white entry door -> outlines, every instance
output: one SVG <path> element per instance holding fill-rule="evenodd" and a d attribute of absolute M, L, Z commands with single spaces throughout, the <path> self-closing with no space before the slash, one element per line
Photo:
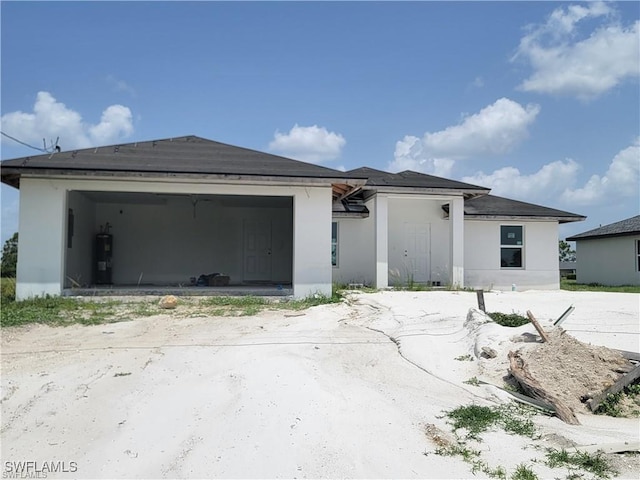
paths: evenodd
<path fill-rule="evenodd" d="M 244 219 L 244 281 L 271 281 L 272 261 L 271 222 L 262 220 Z"/>
<path fill-rule="evenodd" d="M 405 239 L 404 262 L 406 268 L 413 281 L 422 283 L 430 280 L 430 244 L 430 224 L 405 223 Z"/>

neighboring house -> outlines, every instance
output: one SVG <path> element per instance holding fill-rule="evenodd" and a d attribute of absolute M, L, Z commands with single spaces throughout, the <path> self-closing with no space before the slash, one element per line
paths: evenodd
<path fill-rule="evenodd" d="M 187 285 L 202 273 L 225 273 L 233 285 L 290 285 L 296 298 L 314 293 L 331 294 L 331 282 L 368 284 L 380 288 L 412 282 L 490 288 L 558 288 L 557 224 L 585 219 L 580 215 L 492 196 L 487 188 L 409 171 L 394 174 L 366 168 L 344 172 L 191 136 L 78 150 L 2 161 L 2 182 L 20 189 L 19 246 L 16 296 L 20 299 L 43 294 L 60 294 L 73 287 L 101 284 L 117 287 L 148 285 Z"/>
<path fill-rule="evenodd" d="M 640 285 L 640 215 L 607 225 L 567 238 L 567 241 L 576 241 L 576 254 L 579 259 L 576 279 L 578 283 L 595 283 L 605 285 Z"/>
<path fill-rule="evenodd" d="M 564 277 L 576 275 L 577 261 L 559 261 L 559 269 L 561 278 Z"/>

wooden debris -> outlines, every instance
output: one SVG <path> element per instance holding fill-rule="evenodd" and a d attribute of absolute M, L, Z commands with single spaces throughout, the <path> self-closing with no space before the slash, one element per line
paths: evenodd
<path fill-rule="evenodd" d="M 483 291 L 484 290 L 476 290 L 477 300 L 478 304 L 478 308 L 482 311 L 486 313 L 486 312 Z"/>
<path fill-rule="evenodd" d="M 526 312 L 527 316 L 536 329 L 543 340 L 545 342 L 549 342 L 549 338 L 546 333 L 542 328 L 531 312 L 529 310 Z"/>
<path fill-rule="evenodd" d="M 484 346 L 481 348 L 482 352 L 481 356 L 483 356 L 487 358 L 495 358 L 497 357 L 497 353 L 495 349 L 488 347 Z"/>
<path fill-rule="evenodd" d="M 510 372 L 526 392 L 533 397 L 541 400 L 554 406 L 556 415 L 566 423 L 574 425 L 579 425 L 580 423 L 570 408 L 554 395 L 545 390 L 535 378 L 531 375 L 519 353 L 510 351 L 508 355 L 510 366 Z"/>
<path fill-rule="evenodd" d="M 621 350 L 613 349 L 614 350 L 618 352 L 626 359 L 635 362 L 640 362 L 640 353 Z"/>
<path fill-rule="evenodd" d="M 568 316 L 576 309 L 572 306 L 570 306 L 553 324 L 554 326 L 558 326 L 568 318 Z"/>
<path fill-rule="evenodd" d="M 574 451 L 586 453 L 595 453 L 599 452 L 608 453 L 636 452 L 640 452 L 640 441 L 627 441 L 623 442 L 591 445 L 570 447 Z"/>
<path fill-rule="evenodd" d="M 543 413 L 552 415 L 555 414 L 555 407 L 548 403 L 543 401 L 520 393 L 515 391 L 506 389 L 485 381 L 479 380 L 479 384 L 489 385 L 502 391 L 512 396 L 517 401 L 537 409 Z"/>
<path fill-rule="evenodd" d="M 637 365 L 636 367 L 616 381 L 612 386 L 588 400 L 586 400 L 591 410 L 595 411 L 606 398 L 610 394 L 614 394 L 619 392 L 640 377 L 640 365 Z"/>

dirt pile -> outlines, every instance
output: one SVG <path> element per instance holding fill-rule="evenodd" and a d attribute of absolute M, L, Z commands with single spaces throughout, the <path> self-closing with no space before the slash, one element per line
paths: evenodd
<path fill-rule="evenodd" d="M 522 360 L 532 378 L 548 393 L 559 400 L 575 413 L 587 413 L 591 411 L 584 400 L 605 390 L 613 384 L 630 369 L 632 364 L 617 351 L 606 347 L 587 344 L 579 341 L 560 328 L 556 328 L 547 332 L 550 341 L 518 350 L 517 354 Z"/>

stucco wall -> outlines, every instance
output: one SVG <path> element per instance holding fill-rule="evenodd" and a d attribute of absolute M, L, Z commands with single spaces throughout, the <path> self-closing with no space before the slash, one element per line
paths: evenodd
<path fill-rule="evenodd" d="M 576 279 L 578 283 L 598 283 L 604 285 L 640 285 L 640 273 L 637 269 L 637 259 L 636 242 L 640 239 L 640 235 L 597 239 L 576 241 L 576 255 L 579 260 Z"/>
<path fill-rule="evenodd" d="M 518 290 L 531 289 L 559 289 L 558 246 L 558 225 L 556 221 L 528 221 L 466 220 L 464 225 L 465 251 L 465 286 L 476 288 L 510 290 L 514 284 Z M 522 225 L 524 229 L 524 269 L 505 269 L 500 266 L 500 225 Z"/>
<path fill-rule="evenodd" d="M 450 260 L 451 246 L 449 220 L 445 219 L 442 207 L 448 201 L 413 197 L 389 197 L 389 284 L 394 285 L 406 284 L 413 273 L 416 281 L 425 282 L 439 282 L 443 285 L 450 283 Z M 428 247 L 427 270 L 423 272 L 412 272 L 412 265 L 404 253 L 407 246 L 406 229 L 408 224 L 428 226 Z"/>
<path fill-rule="evenodd" d="M 333 268 L 333 281 L 340 284 L 361 283 L 371 287 L 375 284 L 374 228 L 374 219 L 370 216 L 366 218 L 344 218 L 334 219 L 338 224 L 338 265 Z M 373 208 L 368 203 L 368 208 Z"/>
<path fill-rule="evenodd" d="M 96 191 L 205 194 L 282 196 L 293 197 L 293 272 L 294 296 L 301 297 L 314 293 L 331 294 L 330 230 L 331 226 L 331 188 L 315 186 L 299 187 L 215 184 L 197 182 L 165 181 L 135 181 L 92 179 L 42 179 L 23 176 L 21 180 L 20 198 L 19 253 L 16 295 L 19 299 L 46 294 L 60 294 L 64 281 L 64 255 L 66 248 L 67 191 Z M 114 235 L 119 221 L 100 217 L 96 210 L 96 225 L 108 221 L 114 226 Z M 124 248 L 115 237 L 113 251 Z M 170 226 L 176 232 L 180 232 L 183 224 Z M 165 220 L 156 217 L 153 225 L 162 224 Z M 182 248 L 179 240 L 170 247 L 176 249 Z M 172 214 L 168 219 L 176 222 L 178 217 Z M 139 255 L 148 255 L 144 250 L 139 250 Z M 155 261 L 162 261 L 163 257 L 156 256 Z M 165 258 L 175 259 L 177 255 L 170 255 Z M 121 265 L 121 271 L 126 272 L 126 266 Z M 136 272 L 136 283 L 140 272 Z M 227 236 L 224 241 L 231 242 Z M 102 214 L 106 207 L 100 209 Z"/>

